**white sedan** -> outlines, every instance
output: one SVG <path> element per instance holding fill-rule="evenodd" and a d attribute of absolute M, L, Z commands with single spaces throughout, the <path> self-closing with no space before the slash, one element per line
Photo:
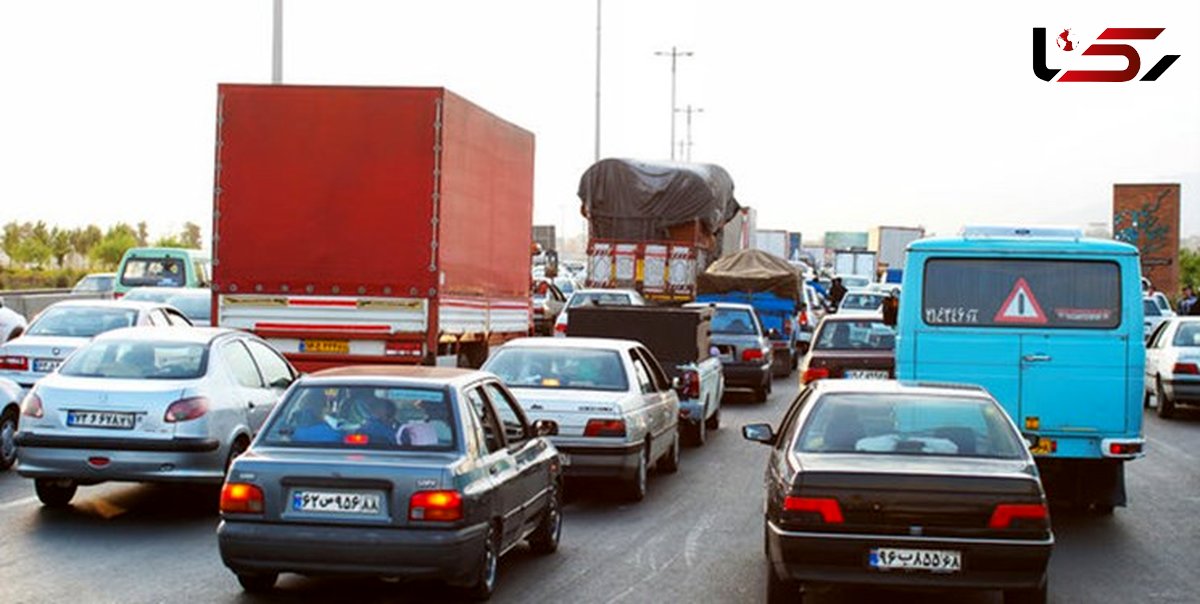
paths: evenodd
<path fill-rule="evenodd" d="M 866 290 L 851 290 L 846 293 L 841 302 L 837 311 L 838 316 L 857 315 L 872 316 L 880 314 L 883 303 L 888 294 Z"/>
<path fill-rule="evenodd" d="M 35 479 L 36 493 L 45 506 L 67 506 L 78 486 L 108 481 L 221 483 L 230 462 L 245 449 L 279 399 L 298 374 L 282 356 L 253 334 L 226 329 L 141 327 L 116 330 L 102 334 L 78 350 L 56 371 L 37 383 L 23 400 L 21 424 L 16 437 L 19 475 Z"/>
<path fill-rule="evenodd" d="M 0 377 L 0 470 L 7 470 L 16 460 L 15 434 L 18 426 L 19 408 L 22 390 L 16 383 Z"/>
<path fill-rule="evenodd" d="M 1160 323 L 1151 335 L 1147 344 L 1144 387 L 1144 401 L 1148 404 L 1151 394 L 1155 396 L 1157 413 L 1161 417 L 1168 418 L 1172 416 L 1178 404 L 1200 405 L 1200 317 L 1172 317 Z"/>
<path fill-rule="evenodd" d="M 24 316 L 10 308 L 6 307 L 2 298 L 0 298 L 0 344 L 18 336 L 27 328 L 27 322 Z"/>

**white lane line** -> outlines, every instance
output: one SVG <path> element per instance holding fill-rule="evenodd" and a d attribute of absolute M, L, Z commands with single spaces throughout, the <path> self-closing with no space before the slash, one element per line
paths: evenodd
<path fill-rule="evenodd" d="M 38 500 L 36 496 L 30 496 L 28 497 L 3 503 L 0 503 L 0 510 L 4 510 L 12 508 L 20 507 L 31 504 L 36 503 Z"/>
<path fill-rule="evenodd" d="M 700 547 L 700 539 L 711 524 L 714 515 L 710 513 L 702 517 L 700 521 L 690 530 L 685 539 L 684 554 L 686 566 L 690 568 L 695 565 L 695 559 Z"/>

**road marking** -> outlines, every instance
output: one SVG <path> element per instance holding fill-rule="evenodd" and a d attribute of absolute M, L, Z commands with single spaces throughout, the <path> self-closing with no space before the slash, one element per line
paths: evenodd
<path fill-rule="evenodd" d="M 20 507 L 37 502 L 38 500 L 36 496 L 30 496 L 25 498 L 15 500 L 3 503 L 0 503 L 0 510 L 4 510 L 12 508 Z"/>
<path fill-rule="evenodd" d="M 700 539 L 703 534 L 709 527 L 713 519 L 713 515 L 710 513 L 702 517 L 690 531 L 685 538 L 684 551 L 685 563 L 688 568 L 694 566 L 696 555 L 700 547 Z"/>

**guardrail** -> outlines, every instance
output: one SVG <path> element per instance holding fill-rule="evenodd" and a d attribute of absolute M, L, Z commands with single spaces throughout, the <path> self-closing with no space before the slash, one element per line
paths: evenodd
<path fill-rule="evenodd" d="M 80 293 L 74 293 L 69 289 L 41 289 L 37 290 L 0 290 L 0 299 L 5 307 L 9 308 L 22 315 L 28 320 L 32 320 L 36 315 L 47 307 L 59 301 L 70 299 L 112 299 L 112 293 L 96 293 L 92 292 Z"/>

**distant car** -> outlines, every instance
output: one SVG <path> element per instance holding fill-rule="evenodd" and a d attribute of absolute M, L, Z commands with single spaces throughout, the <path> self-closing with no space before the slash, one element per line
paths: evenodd
<path fill-rule="evenodd" d="M 907 385 L 892 381 L 820 380 L 803 389 L 787 411 L 777 430 L 767 423 L 743 426 L 743 437 L 772 446 L 767 464 L 764 524 L 768 602 L 799 602 L 799 589 L 848 584 L 945 589 L 1003 589 L 1006 602 L 1046 602 L 1047 565 L 1054 542 L 1046 499 L 1029 446 L 1004 410 L 983 388 Z"/>
<path fill-rule="evenodd" d="M 1169 419 L 1175 412 L 1176 405 L 1200 405 L 1200 317 L 1172 317 L 1162 322 L 1151 336 L 1146 348 L 1146 358 L 1144 386 L 1144 402 L 1148 403 L 1151 394 L 1155 395 L 1157 415 Z"/>
<path fill-rule="evenodd" d="M 1145 340 L 1149 340 L 1152 333 L 1159 324 L 1171 317 L 1175 317 L 1176 313 L 1168 306 L 1164 309 L 1153 296 L 1147 296 L 1143 298 L 1144 330 L 1143 335 Z"/>
<path fill-rule="evenodd" d="M 552 421 L 530 422 L 507 389 L 490 373 L 446 368 L 362 366 L 328 370 L 304 376 L 291 390 L 247 454 L 235 460 L 222 490 L 218 540 L 221 557 L 247 592 L 269 591 L 280 573 L 361 575 L 442 580 L 462 588 L 474 599 L 487 599 L 496 587 L 498 558 L 525 539 L 536 554 L 556 551 L 561 533 L 562 487 L 559 454 L 546 438 L 557 430 Z"/>
<path fill-rule="evenodd" d="M 41 380 L 24 398 L 18 442 L 18 474 L 34 479 L 37 497 L 48 507 L 66 507 L 79 487 L 108 481 L 221 483 L 230 462 L 245 450 L 285 389 L 299 376 L 287 361 L 258 337 L 242 331 L 208 328 L 135 327 L 103 333 L 73 353 L 58 371 Z"/>
<path fill-rule="evenodd" d="M 0 376 L 11 379 L 27 390 L 52 371 L 73 351 L 98 334 L 125 327 L 150 325 L 171 326 L 191 326 L 190 322 L 179 310 L 161 303 L 114 300 L 66 300 L 51 305 L 39 314 L 20 337 L 0 345 Z"/>
<path fill-rule="evenodd" d="M 12 466 L 16 459 L 15 435 L 19 425 L 20 405 L 22 398 L 22 390 L 15 382 L 0 377 L 0 470 L 5 470 Z"/>
<path fill-rule="evenodd" d="M 114 296 L 121 297 L 134 287 L 149 286 L 180 287 L 208 287 L 211 263 L 207 254 L 195 249 L 160 247 L 140 247 L 127 250 L 121 260 L 116 273 L 118 277 L 114 286 Z"/>
<path fill-rule="evenodd" d="M 28 324 L 24 316 L 17 312 L 5 306 L 3 298 L 0 298 L 0 344 L 4 343 L 21 335 L 26 329 Z"/>
<path fill-rule="evenodd" d="M 797 322 L 799 326 L 799 351 L 802 355 L 809 350 L 814 332 L 821 319 L 825 314 L 824 301 L 817 292 L 815 288 L 810 285 L 804 284 L 804 291 L 805 309 L 798 314 Z"/>
<path fill-rule="evenodd" d="M 116 277 L 116 273 L 91 273 L 79 280 L 72 289 L 72 294 L 91 294 L 110 295 L 114 292 Z"/>
<path fill-rule="evenodd" d="M 647 304 L 644 299 L 637 291 L 624 289 L 577 289 L 568 297 L 565 308 L 560 313 L 554 325 L 554 336 L 565 337 L 568 323 L 568 314 L 570 309 L 584 304 L 607 305 L 636 305 L 643 306 Z"/>
<path fill-rule="evenodd" d="M 714 308 L 711 332 L 711 343 L 718 349 L 727 388 L 747 388 L 752 390 L 756 401 L 765 402 L 772 388 L 773 347 L 753 307 L 747 304 L 718 302 L 714 303 L 689 303 L 685 307 L 710 306 Z"/>
<path fill-rule="evenodd" d="M 552 335 L 555 323 L 566 304 L 566 295 L 549 279 L 535 279 L 532 285 L 532 300 L 534 331 L 535 335 Z"/>
<path fill-rule="evenodd" d="M 646 495 L 648 471 L 653 467 L 669 473 L 677 471 L 679 456 L 679 398 L 654 356 L 636 341 L 574 337 L 568 338 L 525 338 L 512 340 L 497 349 L 482 369 L 493 372 L 509 386 L 529 418 L 554 420 L 560 429 L 551 440 L 563 454 L 566 476 L 621 480 L 626 498 L 637 502 Z"/>
<path fill-rule="evenodd" d="M 179 310 L 190 320 L 193 325 L 205 327 L 211 326 L 212 296 L 211 290 L 203 288 L 147 287 L 134 287 L 121 299 L 132 301 L 144 301 L 165 303 Z"/>
<path fill-rule="evenodd" d="M 838 316 L 857 315 L 873 315 L 880 314 L 883 302 L 887 295 L 883 293 L 864 290 L 850 290 L 844 296 L 837 311 Z"/>
<path fill-rule="evenodd" d="M 850 379 L 894 379 L 895 367 L 895 330 L 884 323 L 882 316 L 847 316 L 839 314 L 825 316 L 817 330 L 813 345 L 801 363 L 800 369 L 801 383 L 805 384 L 821 379 L 837 378 Z"/>

